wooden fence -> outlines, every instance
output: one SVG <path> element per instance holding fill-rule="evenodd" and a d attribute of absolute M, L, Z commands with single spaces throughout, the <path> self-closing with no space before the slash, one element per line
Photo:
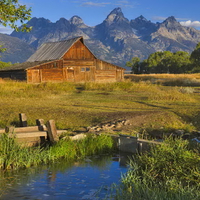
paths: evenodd
<path fill-rule="evenodd" d="M 8 133 L 10 137 L 15 137 L 18 142 L 25 145 L 30 146 L 38 145 L 39 144 L 43 144 L 47 141 L 53 143 L 59 140 L 59 135 L 67 131 L 65 130 L 57 130 L 55 125 L 55 121 L 53 120 L 48 120 L 45 126 L 44 121 L 43 119 L 37 119 L 36 122 L 36 126 L 28 126 L 27 119 L 26 115 L 24 113 L 20 113 L 19 116 L 20 123 L 20 127 L 15 127 L 13 126 L 7 127 L 4 129 L 0 129 L 0 135 L 4 133 Z"/>
<path fill-rule="evenodd" d="M 43 144 L 48 141 L 49 142 L 53 143 L 59 140 L 59 135 L 67 131 L 65 130 L 57 130 L 55 124 L 55 120 L 48 120 L 45 126 L 44 121 L 43 119 L 37 119 L 36 122 L 36 126 L 28 126 L 27 119 L 26 115 L 24 113 L 20 113 L 19 115 L 20 125 L 22 127 L 7 127 L 4 129 L 0 129 L 0 136 L 4 133 L 8 133 L 10 137 L 15 137 L 17 141 L 18 142 L 23 145 L 28 146 L 32 146 L 36 145 Z M 140 139 L 136 137 L 132 137 L 127 135 L 112 135 L 108 134 L 113 138 L 115 144 L 119 149 L 121 151 L 132 153 L 148 151 L 151 146 L 161 144 L 161 142 L 151 141 Z M 86 137 L 86 134 L 81 133 L 83 134 L 78 134 L 74 136 L 69 136 L 73 140 L 77 140 L 82 139 Z"/>

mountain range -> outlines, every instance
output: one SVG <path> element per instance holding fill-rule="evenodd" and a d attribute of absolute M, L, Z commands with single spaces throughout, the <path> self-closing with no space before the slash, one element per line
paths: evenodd
<path fill-rule="evenodd" d="M 103 60 L 122 66 L 133 57 L 136 56 L 145 59 L 152 53 L 158 51 L 166 51 L 166 50 L 174 52 L 179 51 L 185 51 L 189 52 L 193 51 L 197 43 L 200 42 L 200 31 L 190 27 L 182 26 L 173 16 L 169 17 L 161 23 L 154 23 L 142 16 L 142 15 L 132 20 L 128 20 L 124 15 L 121 8 L 115 8 L 106 18 L 102 23 L 92 27 L 91 26 L 87 26 L 79 16 L 74 16 L 70 19 L 61 18 L 54 23 L 47 19 L 43 18 L 32 18 L 28 23 L 28 25 L 33 27 L 31 33 L 13 31 L 10 36 L 5 36 L 11 38 L 11 43 L 18 38 L 19 46 L 17 43 L 12 45 L 12 48 L 15 48 L 19 50 L 21 56 L 15 56 L 13 52 L 7 53 L 6 56 L 2 54 L 2 61 L 23 62 L 44 42 L 51 42 L 63 40 L 78 36 L 83 36 L 86 44 L 97 57 Z M 23 51 L 21 45 L 28 45 Z M 0 37 L 0 41 L 4 41 L 3 37 Z"/>

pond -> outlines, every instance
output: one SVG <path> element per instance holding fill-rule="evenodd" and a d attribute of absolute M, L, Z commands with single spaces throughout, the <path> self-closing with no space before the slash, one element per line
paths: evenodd
<path fill-rule="evenodd" d="M 127 165 L 128 158 L 124 155 L 120 155 L 111 156 L 106 155 L 100 156 L 89 157 L 82 161 L 78 161 L 71 163 L 65 161 L 61 161 L 47 166 L 41 166 L 19 171 L 2 173 L 0 178 L 0 199 L 8 199 L 19 200 L 23 199 L 46 200 L 54 200 L 58 199 L 60 200 L 64 199 L 75 200 L 80 199 L 87 200 L 91 199 L 92 200 L 101 199 L 105 197 L 111 185 L 114 183 L 118 184 L 120 181 L 121 175 L 127 171 Z"/>

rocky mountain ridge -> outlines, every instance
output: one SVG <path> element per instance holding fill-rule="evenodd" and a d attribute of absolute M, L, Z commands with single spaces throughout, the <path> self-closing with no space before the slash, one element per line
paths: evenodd
<path fill-rule="evenodd" d="M 121 9 L 122 8 L 115 8 L 106 18 L 102 23 L 93 27 L 87 26 L 79 16 L 74 16 L 70 19 L 61 18 L 54 23 L 47 19 L 41 18 L 33 18 L 27 23 L 34 28 L 30 33 L 18 32 L 14 31 L 11 35 L 12 37 L 16 37 L 36 49 L 44 42 L 51 42 L 68 39 L 72 37 L 83 36 L 86 44 L 98 58 L 123 66 L 125 65 L 126 61 L 130 60 L 132 57 L 137 56 L 143 59 L 147 58 L 152 53 L 156 51 L 164 51 L 168 50 L 173 52 L 178 51 L 185 51 L 189 52 L 193 51 L 197 43 L 200 42 L 200 31 L 196 30 L 197 29 L 182 26 L 173 16 L 169 17 L 161 23 L 154 23 L 148 20 L 142 15 L 135 19 L 129 20 L 125 17 Z"/>
<path fill-rule="evenodd" d="M 0 54 L 0 60 L 6 62 L 17 63 L 17 62 L 21 63 L 23 62 L 31 55 L 35 52 L 35 49 L 25 42 L 22 41 L 18 38 L 9 36 L 9 35 L 4 34 L 0 34 L 0 43 L 3 47 L 7 49 L 5 52 L 1 53 Z"/>

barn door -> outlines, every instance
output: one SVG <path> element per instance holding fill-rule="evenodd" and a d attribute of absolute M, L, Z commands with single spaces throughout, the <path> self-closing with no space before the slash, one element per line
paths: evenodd
<path fill-rule="evenodd" d="M 40 73 L 39 69 L 33 69 L 35 70 L 31 70 L 32 79 L 32 83 L 40 83 L 41 82 L 40 77 Z"/>
<path fill-rule="evenodd" d="M 116 73 L 116 80 L 118 81 L 122 81 L 122 71 L 121 70 L 117 70 Z"/>
<path fill-rule="evenodd" d="M 74 69 L 72 68 L 68 68 L 67 71 L 67 81 L 74 82 Z"/>

